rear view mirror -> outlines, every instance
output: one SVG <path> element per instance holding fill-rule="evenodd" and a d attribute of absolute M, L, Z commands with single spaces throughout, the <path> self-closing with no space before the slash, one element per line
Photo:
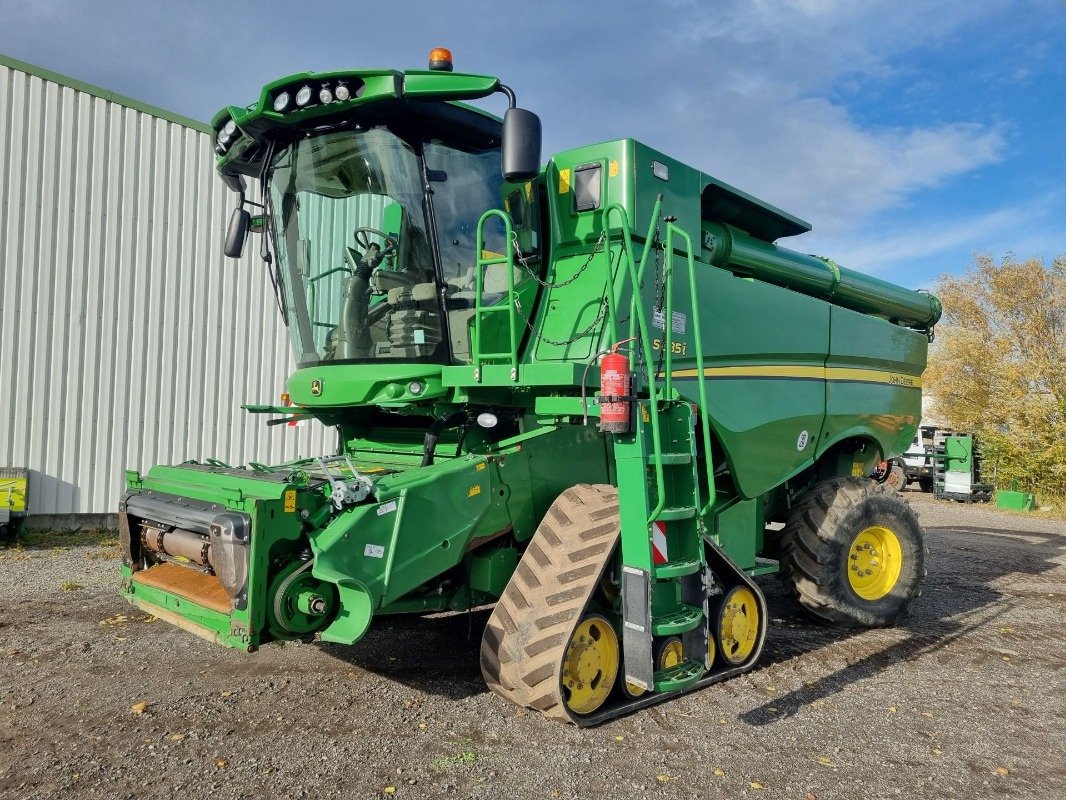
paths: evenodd
<path fill-rule="evenodd" d="M 234 192 L 243 195 L 245 193 L 247 185 L 243 175 L 226 173 L 222 175 L 221 178 L 227 187 Z"/>
<path fill-rule="evenodd" d="M 230 218 L 223 254 L 230 258 L 240 258 L 243 252 L 244 245 L 251 219 L 250 213 L 242 207 L 234 208 Z"/>
<path fill-rule="evenodd" d="M 541 122 L 538 116 L 530 111 L 512 106 L 505 111 L 502 138 L 502 174 L 505 181 L 518 182 L 530 180 L 540 172 L 541 134 Z"/>

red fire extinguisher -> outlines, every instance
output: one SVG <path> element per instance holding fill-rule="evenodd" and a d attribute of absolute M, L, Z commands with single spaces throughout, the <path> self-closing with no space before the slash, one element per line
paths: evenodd
<path fill-rule="evenodd" d="M 617 351 L 624 342 L 614 344 L 609 353 L 602 358 L 600 365 L 601 398 L 600 403 L 600 430 L 604 432 L 619 433 L 628 433 L 631 429 L 631 401 L 630 397 L 632 378 L 628 368 L 628 358 Z"/>

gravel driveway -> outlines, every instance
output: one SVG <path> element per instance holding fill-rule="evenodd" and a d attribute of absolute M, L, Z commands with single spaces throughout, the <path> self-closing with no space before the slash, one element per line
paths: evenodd
<path fill-rule="evenodd" d="M 929 579 L 909 618 L 899 628 L 851 633 L 820 627 L 799 616 L 772 579 L 763 579 L 773 619 L 761 666 L 750 674 L 596 728 L 581 730 L 540 719 L 486 692 L 478 667 L 478 641 L 488 613 L 382 621 L 355 647 L 292 643 L 245 655 L 209 644 L 135 610 L 117 596 L 117 551 L 113 542 L 0 550 L 0 797 L 358 798 L 367 797 L 589 798 L 593 797 L 910 798 L 1061 797 L 1066 781 L 1066 635 L 1066 523 L 947 503 L 907 493 L 928 531 Z"/>

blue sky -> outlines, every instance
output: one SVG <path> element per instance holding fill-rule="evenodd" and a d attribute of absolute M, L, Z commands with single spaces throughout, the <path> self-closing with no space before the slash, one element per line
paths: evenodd
<path fill-rule="evenodd" d="M 444 2 L 200 2 L 5 0 L 0 5 L 0 52 L 195 118 L 208 119 L 223 105 L 250 103 L 263 83 L 292 72 L 357 67 L 422 67 L 430 47 L 449 46 L 458 70 L 499 75 L 545 121 L 545 152 L 630 135 L 810 220 L 815 232 L 781 244 L 834 257 L 842 264 L 915 287 L 930 286 L 938 274 L 964 270 L 975 251 L 1049 258 L 1066 252 L 1066 157 L 1063 146 L 1066 117 L 1066 4 L 1058 0 L 943 2 L 932 0 L 675 0 L 502 3 Z"/>

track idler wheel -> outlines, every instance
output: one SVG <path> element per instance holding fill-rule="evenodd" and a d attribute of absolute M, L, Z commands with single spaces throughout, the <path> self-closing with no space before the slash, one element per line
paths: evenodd
<path fill-rule="evenodd" d="M 676 636 L 672 636 L 659 642 L 655 650 L 655 670 L 665 670 L 680 664 L 685 660 L 681 638 Z M 644 688 L 625 681 L 624 671 L 619 677 L 619 687 L 623 695 L 628 698 L 638 698 L 643 696 L 648 692 Z M 711 652 L 713 652 L 714 646 L 713 640 L 709 645 Z"/>
<path fill-rule="evenodd" d="M 572 713 L 582 715 L 594 712 L 607 700 L 619 672 L 620 650 L 617 635 L 607 618 L 600 614 L 593 613 L 586 616 L 573 632 L 563 658 L 561 682 L 564 702 Z"/>
<path fill-rule="evenodd" d="M 725 662 L 732 666 L 739 666 L 745 663 L 755 651 L 761 635 L 761 624 L 759 603 L 755 595 L 748 587 L 740 585 L 727 591 L 720 602 L 716 616 L 715 637 L 718 651 Z"/>

